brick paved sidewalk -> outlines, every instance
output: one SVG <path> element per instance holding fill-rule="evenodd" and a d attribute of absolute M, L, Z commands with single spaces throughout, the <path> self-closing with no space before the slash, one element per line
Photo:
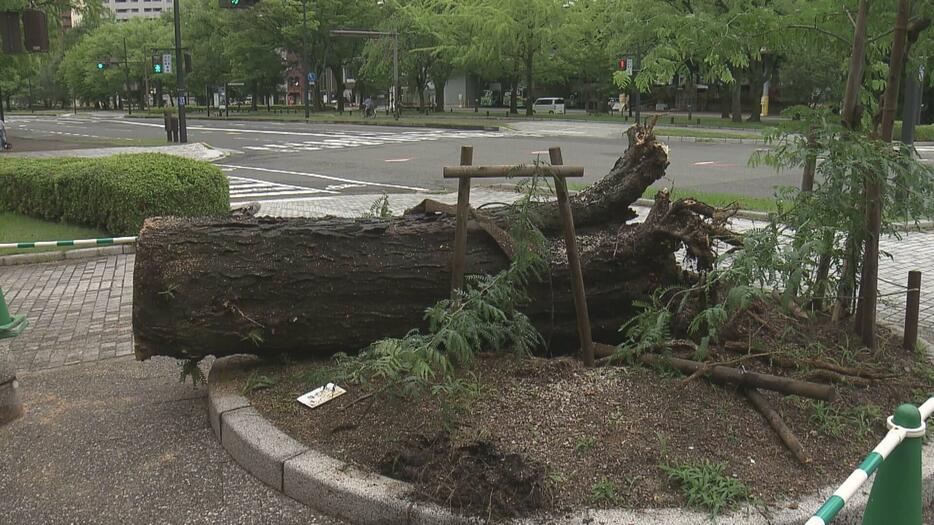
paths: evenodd
<path fill-rule="evenodd" d="M 31 325 L 23 335 L 9 341 L 17 369 L 21 371 L 36 370 L 132 354 L 132 277 L 135 254 L 86 259 L 78 259 L 46 264 L 7 266 L 0 268 L 0 286 L 3 290 L 12 313 L 25 315 Z"/>

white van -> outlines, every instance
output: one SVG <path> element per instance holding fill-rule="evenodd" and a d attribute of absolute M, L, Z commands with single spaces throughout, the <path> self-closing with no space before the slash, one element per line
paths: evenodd
<path fill-rule="evenodd" d="M 532 108 L 535 113 L 542 112 L 540 113 L 555 114 L 565 114 L 565 102 L 563 98 L 549 97 L 544 98 L 539 98 L 535 100 Z"/>

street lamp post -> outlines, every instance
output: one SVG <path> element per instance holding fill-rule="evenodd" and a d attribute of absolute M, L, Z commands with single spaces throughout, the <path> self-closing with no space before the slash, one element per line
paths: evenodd
<path fill-rule="evenodd" d="M 184 61 L 182 53 L 180 27 L 180 11 L 179 0 L 173 0 L 175 39 L 176 71 L 177 75 L 177 100 L 179 127 L 179 139 L 180 143 L 188 143 L 187 135 L 186 114 L 185 107 L 187 103 L 187 89 L 185 80 Z"/>
<path fill-rule="evenodd" d="M 310 109 L 308 91 L 309 93 L 309 69 L 307 49 L 307 0 L 302 0 L 303 14 L 302 52 L 303 89 L 302 91 L 305 116 L 306 122 L 310 117 Z"/>

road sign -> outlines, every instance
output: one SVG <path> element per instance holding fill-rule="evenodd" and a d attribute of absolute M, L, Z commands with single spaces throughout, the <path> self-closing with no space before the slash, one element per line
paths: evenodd
<path fill-rule="evenodd" d="M 166 53 L 162 55 L 163 63 L 163 72 L 170 75 L 173 71 L 173 62 L 171 54 Z"/>
<path fill-rule="evenodd" d="M 317 74 L 313 72 L 309 72 L 307 75 L 308 79 L 308 82 L 313 83 L 315 83 L 317 79 L 316 75 Z"/>

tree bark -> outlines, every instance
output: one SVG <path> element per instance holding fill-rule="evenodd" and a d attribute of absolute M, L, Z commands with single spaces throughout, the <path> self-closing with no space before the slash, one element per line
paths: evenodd
<path fill-rule="evenodd" d="M 731 101 L 730 97 L 731 93 L 722 83 L 718 83 L 718 87 L 717 87 L 720 105 L 721 119 L 730 119 L 730 111 Z"/>
<path fill-rule="evenodd" d="M 743 121 L 742 113 L 741 94 L 741 85 L 739 77 L 735 76 L 734 82 L 731 86 L 731 107 L 732 121 L 739 123 Z"/>
<path fill-rule="evenodd" d="M 446 80 L 439 80 L 439 78 L 433 78 L 433 82 L 435 86 L 435 112 L 444 112 L 444 93 L 446 82 Z"/>
<path fill-rule="evenodd" d="M 876 348 L 876 322 L 878 291 L 878 265 L 884 193 L 883 181 L 888 174 L 876 173 L 868 175 L 866 183 L 866 225 L 867 235 L 864 251 L 860 290 L 860 310 L 862 314 L 858 320 L 863 344 L 870 348 Z M 905 61 L 907 41 L 907 28 L 910 11 L 910 0 L 899 0 L 897 8 L 887 83 L 883 101 L 881 129 L 881 137 L 884 142 L 892 142 L 900 79 Z"/>
<path fill-rule="evenodd" d="M 326 355 L 339 351 L 356 351 L 383 337 L 400 337 L 413 328 L 424 328 L 423 310 L 449 294 L 454 223 L 451 216 L 415 211 L 391 220 L 232 218 L 155 218 L 146 221 L 138 240 L 134 286 L 134 324 L 137 358 L 164 355 L 186 358 L 243 353 L 271 354 L 283 352 Z M 651 293 L 656 287 L 682 283 L 691 278 L 678 267 L 673 254 L 683 245 L 700 266 L 710 266 L 714 259 L 712 240 L 733 237 L 724 225 L 729 215 L 688 198 L 671 203 L 667 191 L 660 191 L 652 210 L 642 224 L 625 224 L 632 213 L 628 208 L 649 184 L 664 175 L 668 150 L 647 130 L 632 128 L 632 144 L 605 179 L 572 199 L 594 337 L 610 343 L 619 339 L 619 326 L 635 312 L 632 302 Z M 551 271 L 529 285 L 530 302 L 524 310 L 557 352 L 563 344 L 576 347 L 575 313 L 563 240 L 552 241 Z M 467 270 L 471 273 L 494 273 L 507 267 L 509 260 L 495 240 L 473 222 L 468 227 Z M 559 224 L 557 207 L 549 203 L 536 209 L 546 233 Z M 508 218 L 509 210 L 488 214 L 494 221 Z"/>

